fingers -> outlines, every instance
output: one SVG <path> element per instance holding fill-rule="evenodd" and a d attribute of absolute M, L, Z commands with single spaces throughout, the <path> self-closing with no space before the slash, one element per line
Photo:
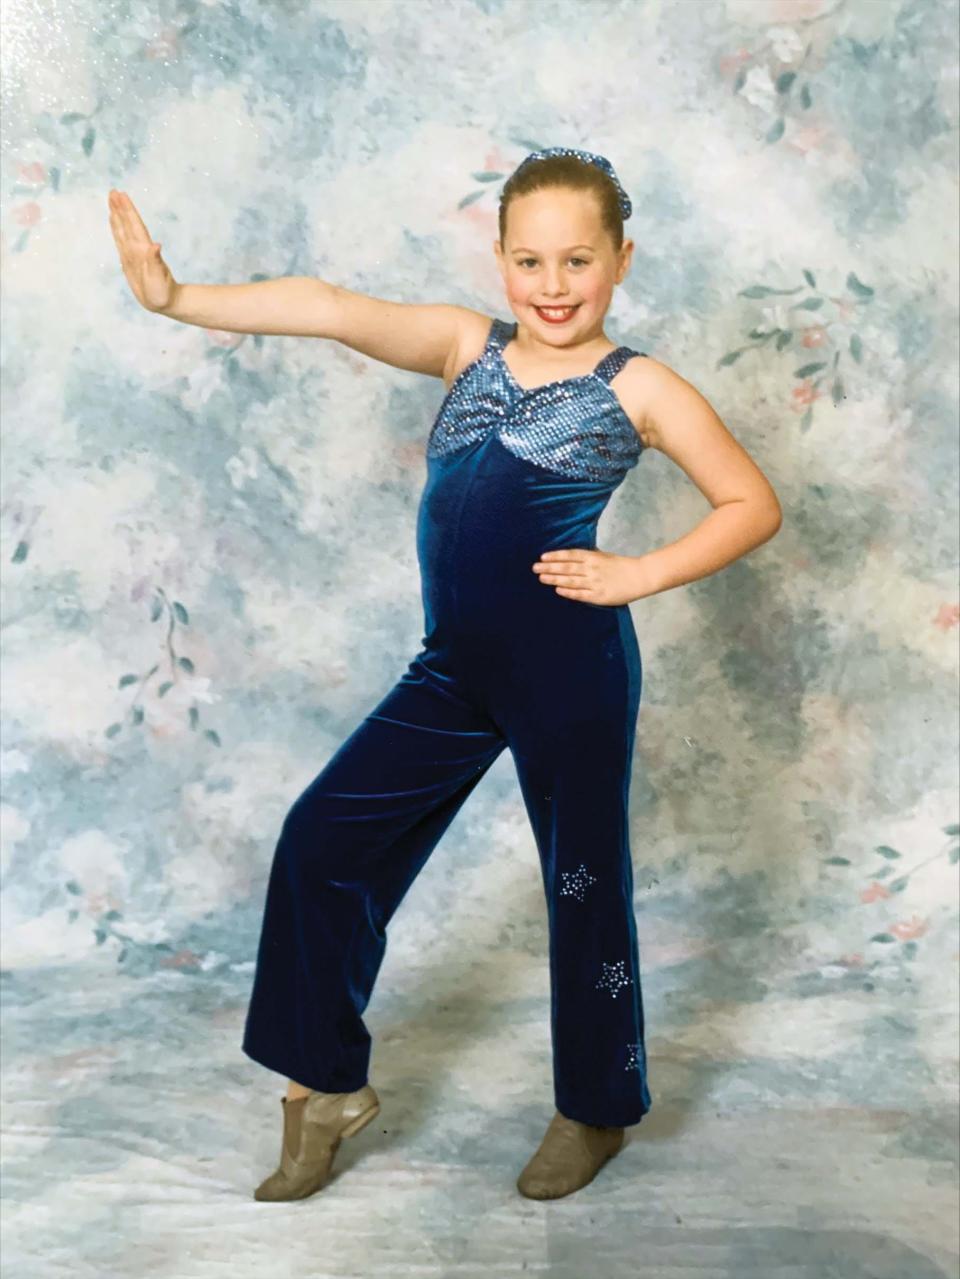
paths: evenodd
<path fill-rule="evenodd" d="M 144 222 L 134 204 L 128 197 L 124 196 L 124 205 L 130 226 L 136 239 L 146 244 L 152 241 Z"/>
<path fill-rule="evenodd" d="M 126 254 L 126 239 L 119 218 L 111 212 L 110 221 L 111 230 L 116 244 L 122 259 Z"/>
<path fill-rule="evenodd" d="M 151 242 L 146 226 L 129 197 L 124 193 L 113 190 L 110 194 L 111 226 L 116 219 L 116 227 L 120 243 L 125 247 L 144 249 L 148 247 Z"/>
<path fill-rule="evenodd" d="M 594 579 L 594 575 L 589 566 L 580 567 L 573 564 L 560 565 L 547 563 L 541 566 L 534 566 L 540 581 L 552 585 L 561 585 L 580 588 L 592 586 Z"/>
<path fill-rule="evenodd" d="M 117 245 L 123 255 L 128 253 L 130 242 L 122 204 L 119 194 L 111 193 L 110 204 L 110 225 Z"/>
<path fill-rule="evenodd" d="M 540 575 L 539 579 L 542 583 L 553 586 L 559 586 L 571 589 L 586 590 L 593 589 L 593 584 L 586 582 L 584 578 L 564 575 Z"/>
<path fill-rule="evenodd" d="M 591 566 L 584 562 L 537 561 L 532 567 L 542 579 L 559 580 L 559 575 L 563 575 L 564 578 L 569 577 L 573 580 L 586 578 L 592 574 Z"/>

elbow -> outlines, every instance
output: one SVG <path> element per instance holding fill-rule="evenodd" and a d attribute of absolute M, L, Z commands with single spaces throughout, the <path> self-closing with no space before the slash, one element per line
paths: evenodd
<path fill-rule="evenodd" d="M 782 528 L 783 518 L 782 508 L 775 493 L 771 489 L 762 500 L 763 520 L 768 530 L 767 537 L 772 537 Z"/>
<path fill-rule="evenodd" d="M 769 541 L 778 533 L 782 525 L 783 519 L 782 510 L 778 502 L 774 501 L 773 504 L 764 503 L 762 510 L 756 514 L 756 524 L 761 533 L 762 542 Z"/>

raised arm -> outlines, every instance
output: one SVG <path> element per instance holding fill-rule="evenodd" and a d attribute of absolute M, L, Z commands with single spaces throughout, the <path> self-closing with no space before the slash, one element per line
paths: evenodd
<path fill-rule="evenodd" d="M 126 279 L 139 303 L 150 311 L 184 323 L 235 332 L 328 338 L 394 367 L 442 378 L 454 365 L 466 321 L 474 312 L 452 304 L 411 304 L 381 300 L 311 277 L 284 277 L 251 283 L 220 285 L 182 284 L 174 279 L 131 199 L 124 193 L 111 190 L 109 200 L 111 226 Z"/>

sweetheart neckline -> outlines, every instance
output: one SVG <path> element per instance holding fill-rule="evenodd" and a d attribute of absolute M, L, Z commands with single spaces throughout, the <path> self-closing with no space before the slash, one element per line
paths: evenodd
<path fill-rule="evenodd" d="M 591 372 L 566 378 L 552 380 L 533 387 L 524 387 L 517 379 L 510 369 L 504 357 L 504 349 L 515 339 L 518 328 L 518 324 L 514 323 L 511 337 L 506 342 L 497 344 L 495 353 L 502 368 L 516 389 L 523 395 L 528 395 L 541 390 L 588 380 L 598 376 L 598 371 L 608 358 L 624 350 L 629 350 L 633 349 L 622 345 L 612 348 L 601 357 Z M 609 386 L 609 382 L 604 383 Z"/>
<path fill-rule="evenodd" d="M 461 369 L 446 390 L 434 420 L 434 430 L 458 388 L 472 372 L 485 366 L 489 353 L 486 349 Z M 616 392 L 610 383 L 601 378 L 596 379 L 605 390 L 622 424 L 626 425 L 640 452 L 645 452 L 648 446 L 644 444 L 637 429 Z M 597 376 L 595 372 L 545 385 L 561 385 L 566 381 L 586 380 Z M 513 379 L 501 357 L 498 362 L 501 368 Z M 515 383 L 516 387 L 524 394 L 522 387 Z M 642 356 L 646 353 L 635 353 Z M 499 351 L 494 353 L 499 356 Z"/>

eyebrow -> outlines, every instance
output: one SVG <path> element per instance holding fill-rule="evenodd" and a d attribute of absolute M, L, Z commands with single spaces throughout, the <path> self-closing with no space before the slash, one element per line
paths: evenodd
<path fill-rule="evenodd" d="M 567 252 L 571 252 L 577 248 L 584 248 L 593 251 L 593 246 L 588 244 L 580 244 L 572 246 L 562 251 Z M 518 247 L 511 251 L 514 252 L 521 252 L 534 253 L 537 251 L 527 248 Z"/>

